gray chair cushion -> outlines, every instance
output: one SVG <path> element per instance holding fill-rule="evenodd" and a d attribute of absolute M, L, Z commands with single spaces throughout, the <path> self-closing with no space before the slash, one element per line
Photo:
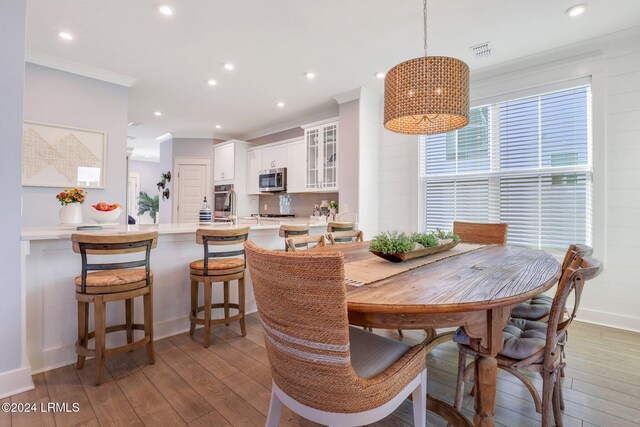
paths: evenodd
<path fill-rule="evenodd" d="M 547 327 L 547 323 L 522 319 L 515 319 L 511 318 L 503 330 L 503 350 L 498 354 L 512 359 L 521 360 L 526 358 L 534 354 L 545 347 Z M 460 344 L 466 345 L 470 345 L 470 338 L 459 328 L 454 335 L 453 341 Z"/>
<path fill-rule="evenodd" d="M 553 300 L 551 297 L 543 295 L 539 295 L 529 300 L 520 304 L 512 309 L 511 314 L 512 318 L 517 318 L 529 320 L 541 320 L 548 316 L 550 312 Z"/>
<path fill-rule="evenodd" d="M 397 341 L 391 340 L 356 327 L 350 327 L 349 333 L 351 360 L 352 365 L 356 374 L 364 378 L 371 378 L 383 372 L 410 350 L 411 346 Z"/>
<path fill-rule="evenodd" d="M 513 359 L 520 360 L 524 359 L 534 354 L 545 347 L 547 328 L 547 324 L 543 322 L 511 318 L 503 330 L 503 349 L 499 354 Z"/>

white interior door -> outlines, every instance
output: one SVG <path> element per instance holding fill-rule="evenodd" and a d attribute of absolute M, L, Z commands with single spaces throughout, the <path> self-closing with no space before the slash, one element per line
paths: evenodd
<path fill-rule="evenodd" d="M 198 160 L 192 161 L 186 160 L 180 161 L 176 160 L 176 164 L 174 169 L 177 173 L 177 179 L 174 187 L 176 200 L 175 217 L 178 223 L 197 223 L 199 219 L 198 215 L 205 195 L 211 204 L 209 187 L 210 173 L 210 161 L 206 160 Z"/>
<path fill-rule="evenodd" d="M 140 190 L 140 173 L 130 173 L 128 179 L 128 193 L 127 197 L 128 203 L 128 212 L 127 214 L 136 220 L 136 223 L 139 223 L 138 210 L 138 205 Z"/>

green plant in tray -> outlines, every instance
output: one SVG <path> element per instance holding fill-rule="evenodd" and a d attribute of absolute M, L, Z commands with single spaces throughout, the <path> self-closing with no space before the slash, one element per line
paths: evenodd
<path fill-rule="evenodd" d="M 411 237 L 412 241 L 421 245 L 424 247 L 434 247 L 439 246 L 440 242 L 438 238 L 432 233 L 414 233 Z"/>
<path fill-rule="evenodd" d="M 411 251 L 416 247 L 410 236 L 405 233 L 396 231 L 392 231 L 388 232 L 384 232 L 377 235 L 372 239 L 370 246 L 370 252 L 377 252 L 385 254 L 393 254 Z"/>
<path fill-rule="evenodd" d="M 437 229 L 437 230 L 434 234 L 438 239 L 442 240 L 451 239 L 455 242 L 459 241 L 459 237 L 458 235 L 453 233 L 453 231 L 448 231 Z"/>

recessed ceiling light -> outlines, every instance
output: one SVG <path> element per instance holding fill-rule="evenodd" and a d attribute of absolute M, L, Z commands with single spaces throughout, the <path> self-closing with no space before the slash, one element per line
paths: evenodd
<path fill-rule="evenodd" d="M 213 79 L 209 79 L 207 82 L 207 84 L 211 86 L 215 86 L 217 85 L 217 81 Z"/>
<path fill-rule="evenodd" d="M 216 129 L 221 129 L 221 125 L 218 124 L 216 125 L 215 126 Z"/>
<path fill-rule="evenodd" d="M 379 79 L 383 79 L 385 77 L 385 73 L 383 72 L 376 72 L 375 75 L 375 77 Z"/>
<path fill-rule="evenodd" d="M 282 108 L 285 106 L 284 102 L 278 102 L 277 105 L 277 107 Z"/>
<path fill-rule="evenodd" d="M 305 75 L 306 78 L 310 80 L 314 79 L 316 76 L 317 75 L 313 72 L 306 72 Z"/>
<path fill-rule="evenodd" d="M 167 16 L 172 16 L 174 13 L 174 9 L 167 5 L 160 5 L 158 8 L 159 12 L 164 15 Z"/>
<path fill-rule="evenodd" d="M 154 115 L 158 117 L 162 116 L 162 112 L 158 111 L 156 111 L 155 110 Z"/>
<path fill-rule="evenodd" d="M 73 35 L 70 33 L 65 31 L 61 31 L 60 33 L 59 31 L 59 37 L 63 39 L 64 40 L 69 41 L 73 40 Z"/>
<path fill-rule="evenodd" d="M 586 11 L 587 5 L 588 4 L 583 3 L 582 4 L 578 4 L 571 7 L 567 9 L 565 13 L 569 16 L 572 17 L 576 17 L 581 15 Z"/>
<path fill-rule="evenodd" d="M 231 63 L 224 63 L 223 67 L 227 70 L 230 71 L 234 70 L 235 66 Z"/>

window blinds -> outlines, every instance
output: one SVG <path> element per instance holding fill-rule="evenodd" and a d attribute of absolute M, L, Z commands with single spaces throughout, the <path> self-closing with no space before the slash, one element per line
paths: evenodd
<path fill-rule="evenodd" d="M 589 85 L 472 108 L 470 126 L 455 132 L 421 138 L 420 165 L 423 194 L 422 214 L 426 230 L 450 229 L 454 220 L 481 222 L 505 222 L 509 224 L 508 243 L 536 248 L 563 249 L 571 243 L 591 243 L 591 97 Z"/>

